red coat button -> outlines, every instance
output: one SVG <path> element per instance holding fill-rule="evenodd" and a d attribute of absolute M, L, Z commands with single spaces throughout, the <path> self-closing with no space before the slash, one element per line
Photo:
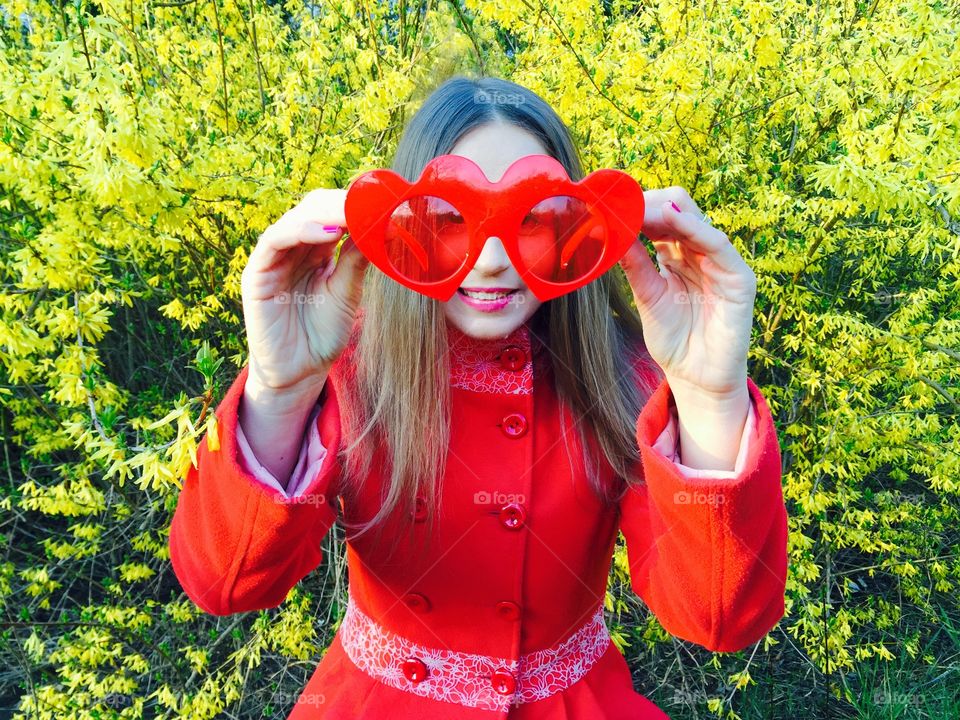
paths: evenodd
<path fill-rule="evenodd" d="M 496 611 L 499 617 L 505 620 L 512 621 L 517 620 L 520 615 L 520 608 L 518 604 L 511 601 L 502 601 L 496 604 Z"/>
<path fill-rule="evenodd" d="M 516 346 L 507 346 L 500 355 L 500 361 L 503 368 L 515 371 L 520 370 L 525 366 L 527 359 L 526 354 L 523 349 Z"/>
<path fill-rule="evenodd" d="M 427 678 L 427 670 L 426 666 L 421 660 L 414 658 L 409 658 L 402 663 L 402 671 L 405 677 L 412 682 L 418 683 Z"/>
<path fill-rule="evenodd" d="M 413 517 L 415 522 L 422 522 L 426 520 L 427 514 L 427 510 L 426 499 L 421 496 L 417 496 L 415 502 L 415 508 L 413 512 Z"/>
<path fill-rule="evenodd" d="M 431 607 L 429 600 L 424 595 L 417 593 L 410 593 L 403 596 L 403 601 L 409 608 L 415 612 L 421 613 L 429 611 Z"/>
<path fill-rule="evenodd" d="M 491 677 L 491 682 L 495 691 L 502 695 L 510 695 L 515 691 L 516 683 L 515 679 L 512 674 L 506 671 L 495 671 Z"/>
<path fill-rule="evenodd" d="M 502 431 L 509 437 L 514 438 L 518 438 L 524 435 L 527 430 L 527 420 L 521 413 L 511 413 L 504 417 L 501 424 Z"/>
<path fill-rule="evenodd" d="M 507 529 L 519 529 L 524 524 L 526 515 L 523 505 L 516 503 L 510 503 L 502 507 L 499 512 L 499 520 Z"/>

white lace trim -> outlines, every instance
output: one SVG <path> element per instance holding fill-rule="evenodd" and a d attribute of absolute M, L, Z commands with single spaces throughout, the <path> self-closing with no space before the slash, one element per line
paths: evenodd
<path fill-rule="evenodd" d="M 351 594 L 348 599 L 346 614 L 338 632 L 345 653 L 358 668 L 389 686 L 435 700 L 485 709 L 503 711 L 512 705 L 540 700 L 567 689 L 585 675 L 608 649 L 611 641 L 600 605 L 590 618 L 565 640 L 552 647 L 524 654 L 514 660 L 484 655 L 465 653 L 421 645 L 388 630 L 359 610 Z M 420 682 L 412 682 L 402 673 L 401 664 L 409 658 L 417 658 L 428 668 L 428 676 Z M 490 676 L 499 671 L 507 671 L 515 678 L 515 688 L 512 694 L 502 695 L 494 689 Z"/>

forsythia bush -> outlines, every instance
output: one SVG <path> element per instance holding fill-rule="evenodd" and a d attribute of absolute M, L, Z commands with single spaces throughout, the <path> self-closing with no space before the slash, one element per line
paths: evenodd
<path fill-rule="evenodd" d="M 224 618 L 203 615 L 183 594 L 170 568 L 166 536 L 181 477 L 200 442 L 217 443 L 214 407 L 246 358 L 238 278 L 258 234 L 314 187 L 343 187 L 357 171 L 387 164 L 399 132 L 417 103 L 451 73 L 500 75 L 529 87 L 549 100 L 577 134 L 588 168 L 620 167 L 647 188 L 682 185 L 729 236 L 756 272 L 760 283 L 750 370 L 776 412 L 792 532 L 787 617 L 750 652 L 716 655 L 669 637 L 627 589 L 623 548 L 616 555 L 608 605 L 612 630 L 636 672 L 637 687 L 676 717 L 776 717 L 773 702 L 845 717 L 899 701 L 918 717 L 950 717 L 960 683 L 960 443 L 960 10 L 955 1 L 690 3 L 568 0 L 415 2 L 224 0 L 0 0 L 0 300 L 0 396 L 3 445 L 0 714 L 17 718 L 185 718 L 285 716 L 329 641 L 345 598 L 341 537 L 329 536 L 324 563 L 275 610 Z"/>

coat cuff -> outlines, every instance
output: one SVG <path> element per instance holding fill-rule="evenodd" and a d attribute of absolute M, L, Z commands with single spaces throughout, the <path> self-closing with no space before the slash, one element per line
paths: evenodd
<path fill-rule="evenodd" d="M 236 434 L 237 443 L 243 466 L 253 477 L 267 488 L 281 493 L 287 498 L 291 499 L 301 497 L 305 492 L 312 478 L 316 477 L 323 463 L 327 450 L 320 437 L 318 420 L 324 405 L 318 401 L 308 420 L 304 439 L 301 445 L 297 462 L 285 487 L 274 475 L 261 464 L 250 446 L 242 429 L 242 423 L 238 422 Z"/>

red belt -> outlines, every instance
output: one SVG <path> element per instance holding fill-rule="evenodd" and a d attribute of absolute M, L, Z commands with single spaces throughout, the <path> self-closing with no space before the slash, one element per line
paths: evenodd
<path fill-rule="evenodd" d="M 571 686 L 587 673 L 606 651 L 611 642 L 600 605 L 589 619 L 564 640 L 551 647 L 524 654 L 515 660 L 454 651 L 421 645 L 383 627 L 360 610 L 350 594 L 344 619 L 337 633 L 346 654 L 359 669 L 389 686 L 428 698 L 482 709 L 505 710 L 511 705 L 541 700 Z"/>

